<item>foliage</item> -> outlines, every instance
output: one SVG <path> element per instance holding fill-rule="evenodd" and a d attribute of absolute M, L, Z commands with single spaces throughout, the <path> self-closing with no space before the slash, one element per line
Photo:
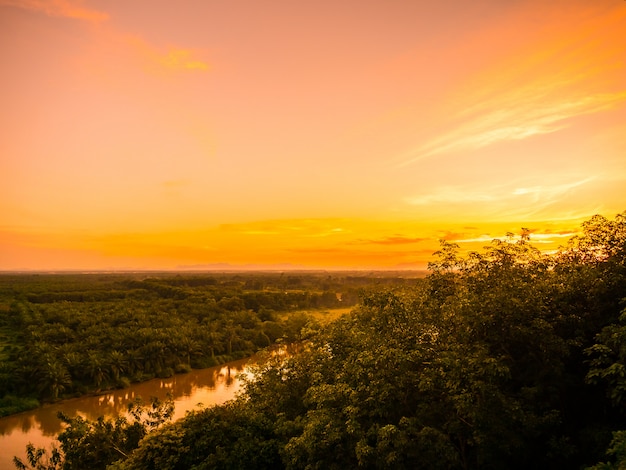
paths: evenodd
<path fill-rule="evenodd" d="M 120 469 L 153 470 L 176 469 L 234 469 L 239 468 L 272 469 L 280 466 L 279 445 L 273 433 L 271 419 L 246 406 L 230 403 L 220 407 L 216 407 L 190 414 L 185 419 L 185 427 L 174 423 L 150 435 L 140 443 L 139 447 L 127 460 L 118 462 L 115 468 Z"/>
<path fill-rule="evenodd" d="M 426 280 L 410 286 L 377 288 L 364 292 L 360 305 L 350 313 L 319 329 L 300 329 L 301 352 L 289 357 L 273 357 L 259 366 L 240 398 L 223 406 L 192 413 L 147 435 L 129 455 L 113 464 L 116 469 L 286 468 L 291 469 L 385 468 L 466 469 L 585 468 L 608 456 L 610 461 L 591 468 L 624 468 L 625 440 L 624 378 L 626 367 L 624 300 L 626 296 L 626 212 L 611 220 L 596 216 L 582 226 L 582 233 L 555 254 L 547 255 L 534 248 L 530 231 L 523 229 L 521 237 L 495 241 L 482 252 L 462 256 L 457 246 L 443 242 Z M 236 330 L 235 321 L 225 331 Z"/>
<path fill-rule="evenodd" d="M 123 386 L 129 383 L 215 365 L 230 359 L 247 356 L 278 341 L 295 341 L 300 339 L 300 330 L 312 321 L 312 315 L 303 313 L 301 309 L 344 308 L 356 303 L 358 288 L 375 283 L 400 283 L 408 280 L 392 275 L 383 277 L 316 274 L 283 275 L 279 273 L 221 274 L 64 274 L 0 275 L 0 415 L 17 411 L 14 399 L 10 403 L 2 397 L 17 396 L 45 401 Z"/>
<path fill-rule="evenodd" d="M 52 448 L 50 455 L 48 455 L 46 450 L 42 448 L 35 448 L 33 444 L 29 443 L 26 447 L 27 463 L 25 463 L 20 459 L 14 456 L 14 465 L 19 470 L 26 470 L 30 469 L 35 470 L 55 470 L 60 469 L 63 461 L 62 455 L 56 447 Z"/>
<path fill-rule="evenodd" d="M 27 464 L 15 456 L 14 463 L 18 469 L 51 470 L 64 470 L 103 469 L 121 458 L 126 458 L 139 444 L 140 440 L 150 432 L 156 431 L 173 416 L 174 406 L 172 398 L 168 397 L 164 402 L 154 398 L 147 407 L 139 398 L 128 405 L 129 419 L 123 416 L 113 420 L 101 417 L 94 421 L 87 420 L 79 416 L 71 418 L 59 412 L 59 418 L 67 425 L 57 438 L 61 447 L 53 447 L 49 456 L 45 449 L 36 449 L 31 443 L 27 447 Z"/>
<path fill-rule="evenodd" d="M 600 463 L 588 468 L 590 470 L 622 470 L 626 469 L 626 431 L 618 431 L 613 433 L 613 438 L 607 451 L 605 454 L 615 460 L 612 462 Z"/>
<path fill-rule="evenodd" d="M 33 398 L 27 397 L 17 397 L 10 395 L 8 395 L 0 399 L 0 417 L 36 408 L 40 406 L 39 400 Z"/>
<path fill-rule="evenodd" d="M 606 388 L 608 396 L 614 405 L 622 409 L 626 406 L 626 308 L 616 322 L 606 326 L 596 336 L 596 343 L 584 351 L 591 358 L 589 361 L 590 369 L 586 376 L 587 382 L 593 384 L 603 384 Z"/>

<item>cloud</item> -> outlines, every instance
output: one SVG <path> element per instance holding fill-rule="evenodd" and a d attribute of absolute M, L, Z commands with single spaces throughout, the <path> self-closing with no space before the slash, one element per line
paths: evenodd
<path fill-rule="evenodd" d="M 417 238 L 405 237 L 398 235 L 397 236 L 378 239 L 379 240 L 365 240 L 364 243 L 371 243 L 377 245 L 406 245 L 414 243 L 419 243 L 429 239 L 425 238 Z"/>
<path fill-rule="evenodd" d="M 379 239 L 359 240 L 355 241 L 349 244 L 367 244 L 390 245 L 397 245 L 412 244 L 419 243 L 430 239 L 426 238 L 418 238 L 406 237 L 398 235 L 396 236 L 388 237 Z"/>
<path fill-rule="evenodd" d="M 93 33 L 100 35 L 103 44 L 108 46 L 118 45 L 119 49 L 115 51 L 117 56 L 122 56 L 128 52 L 128 46 L 151 66 L 168 70 L 184 70 L 205 71 L 209 69 L 209 64 L 199 57 L 199 52 L 193 49 L 174 46 L 160 48 L 135 35 L 127 34 L 110 27 L 106 28 L 99 28 Z M 105 12 L 85 7 L 83 0 L 0 0 L 0 5 L 5 5 L 31 11 L 53 17 L 70 18 L 95 23 L 107 20 L 110 16 Z"/>
<path fill-rule="evenodd" d="M 242 234 L 247 235 L 278 235 L 282 232 L 277 231 L 267 230 L 246 230 L 241 232 Z"/>
<path fill-rule="evenodd" d="M 296 253 L 319 254 L 326 254 L 324 255 L 333 254 L 343 254 L 348 252 L 344 248 L 328 247 L 292 247 L 284 249 L 286 250 L 284 251 Z"/>
<path fill-rule="evenodd" d="M 480 184 L 437 187 L 405 198 L 404 201 L 411 212 L 418 211 L 428 213 L 436 212 L 439 216 L 476 219 L 489 218 L 493 220 L 570 220 L 583 218 L 590 213 L 604 212 L 597 207 L 594 199 L 590 197 L 604 182 L 597 178 L 578 178 L 567 181 L 548 181 L 552 176 L 542 174 L 529 181 L 514 181 L 501 184 L 488 185 Z M 572 213 L 568 208 L 572 207 L 574 200 L 580 213 Z"/>
<path fill-rule="evenodd" d="M 622 31 L 626 10 L 622 8 L 596 16 L 584 14 L 562 22 L 567 26 L 539 37 L 532 43 L 517 51 L 510 51 L 509 56 L 476 76 L 464 86 L 448 97 L 448 109 L 442 122 L 438 124 L 441 131 L 434 133 L 421 144 L 401 154 L 397 159 L 399 168 L 436 155 L 475 150 L 506 141 L 517 141 L 556 132 L 569 127 L 573 118 L 594 114 L 620 107 L 626 103 L 626 88 L 622 79 L 624 71 Z"/>
<path fill-rule="evenodd" d="M 588 178 L 568 183 L 547 186 L 543 186 L 521 187 L 514 189 L 511 195 L 514 197 L 519 196 L 530 197 L 535 202 L 543 200 L 552 200 L 571 191 L 571 190 L 588 183 L 594 180 L 594 178 Z"/>
<path fill-rule="evenodd" d="M 501 102 L 485 102 L 482 109 L 477 110 L 477 115 L 470 118 L 452 130 L 401 156 L 402 161 L 399 166 L 404 166 L 438 154 L 478 149 L 492 145 L 502 141 L 521 140 L 531 137 L 555 132 L 567 127 L 566 120 L 579 116 L 596 113 L 616 107 L 626 101 L 626 91 L 614 93 L 601 93 L 590 96 L 565 98 L 565 102 L 558 102 L 564 98 L 551 97 L 543 107 L 539 105 L 543 97 L 529 86 L 524 96 L 517 97 L 519 101 L 514 102 L 501 98 Z M 496 107 L 502 106 L 507 109 L 490 110 L 491 106 Z"/>
<path fill-rule="evenodd" d="M 209 64 L 204 60 L 199 57 L 200 53 L 194 49 L 175 47 L 159 48 L 140 37 L 135 35 L 127 35 L 123 37 L 123 42 L 126 46 L 130 46 L 149 66 L 167 70 L 178 71 L 184 70 L 203 71 L 209 70 Z"/>
<path fill-rule="evenodd" d="M 578 233 L 569 231 L 562 233 L 536 233 L 531 230 L 530 239 L 531 242 L 537 244 L 552 244 L 557 243 L 559 239 L 568 238 L 568 239 L 577 234 Z M 457 243 L 488 243 L 494 240 L 504 240 L 508 238 L 505 236 L 499 236 L 495 237 L 488 234 L 484 234 L 477 237 L 465 238 L 447 238 L 447 240 Z"/>
<path fill-rule="evenodd" d="M 469 189 L 465 187 L 443 186 L 430 193 L 407 198 L 406 202 L 411 205 L 418 206 L 427 206 L 435 204 L 448 204 L 450 203 L 461 204 L 483 202 L 491 202 L 499 199 L 499 196 L 492 191 L 475 190 Z"/>
<path fill-rule="evenodd" d="M 109 15 L 103 12 L 85 7 L 84 8 L 82 0 L 0 0 L 0 5 L 11 6 L 47 15 L 53 17 L 62 17 L 83 20 L 91 22 L 100 22 L 108 19 Z"/>
<path fill-rule="evenodd" d="M 514 183 L 510 184 L 475 188 L 464 186 L 442 186 L 432 192 L 407 198 L 406 202 L 411 205 L 418 206 L 445 205 L 453 204 L 458 205 L 482 203 L 489 203 L 495 207 L 501 204 L 506 204 L 513 201 L 529 201 L 535 203 L 551 203 L 575 189 L 591 182 L 595 178 L 584 178 L 584 179 L 563 183 L 526 186 L 518 186 Z"/>
<path fill-rule="evenodd" d="M 505 238 L 503 237 L 494 237 L 487 234 L 485 234 L 477 237 L 460 239 L 447 239 L 455 243 L 488 243 L 494 240 L 494 239 Z"/>
<path fill-rule="evenodd" d="M 255 221 L 247 223 L 233 224 L 223 224 L 219 226 L 220 230 L 234 233 L 258 235 L 259 234 L 276 235 L 280 234 L 288 237 L 292 240 L 296 238 L 322 238 L 326 237 L 346 235 L 353 231 L 340 226 L 347 222 L 342 219 L 275 219 L 277 220 Z"/>
<path fill-rule="evenodd" d="M 530 240 L 534 243 L 555 243 L 559 239 L 567 238 L 568 239 L 578 234 L 578 232 L 567 231 L 562 233 L 530 233 Z"/>
<path fill-rule="evenodd" d="M 460 239 L 461 239 L 467 236 L 468 235 L 464 233 L 452 232 L 447 231 L 449 232 L 446 232 L 442 235 L 437 238 L 442 239 L 448 241 L 454 241 Z"/>
<path fill-rule="evenodd" d="M 209 67 L 207 63 L 193 57 L 193 51 L 186 49 L 170 49 L 166 54 L 159 56 L 159 62 L 165 67 L 174 69 L 203 70 L 208 70 Z"/>

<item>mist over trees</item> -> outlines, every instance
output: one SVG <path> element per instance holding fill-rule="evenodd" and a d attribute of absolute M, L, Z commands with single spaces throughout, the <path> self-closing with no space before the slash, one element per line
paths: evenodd
<path fill-rule="evenodd" d="M 457 245 L 443 242 L 425 280 L 407 286 L 381 287 L 364 292 L 359 306 L 328 325 L 301 335 L 301 352 L 289 357 L 270 357 L 258 366 L 256 376 L 247 382 L 243 395 L 227 404 L 190 413 L 178 422 L 163 424 L 137 442 L 137 447 L 108 461 L 90 460 L 88 468 L 150 469 L 285 468 L 291 469 L 402 468 L 449 469 L 624 468 L 626 454 L 626 212 L 611 220 L 597 215 L 583 224 L 581 233 L 555 254 L 543 254 L 533 245 L 530 233 L 495 241 L 479 253 L 461 254 Z M 61 434 L 58 468 L 78 468 L 74 455 L 67 453 Z"/>

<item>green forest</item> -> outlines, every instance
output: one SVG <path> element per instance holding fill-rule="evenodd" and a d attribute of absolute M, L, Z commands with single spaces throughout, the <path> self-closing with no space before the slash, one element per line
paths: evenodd
<path fill-rule="evenodd" d="M 279 338 L 300 344 L 300 352 L 286 358 L 269 355 L 247 382 L 243 394 L 227 404 L 188 413 L 185 418 L 171 423 L 171 402 L 132 407 L 130 417 L 92 422 L 78 417 L 60 416 L 67 423 L 54 450 L 29 448 L 27 462 L 15 461 L 19 469 L 286 469 L 407 468 L 441 469 L 626 468 L 626 212 L 609 219 L 596 215 L 581 226 L 581 233 L 555 253 L 545 254 L 536 249 L 530 231 L 493 242 L 480 252 L 462 253 L 457 245 L 443 241 L 430 264 L 427 278 L 367 285 L 363 280 L 342 279 L 342 297 L 331 279 L 313 278 L 318 287 L 285 285 L 275 289 L 248 289 L 257 279 L 215 279 L 199 290 L 184 278 L 106 279 L 100 292 L 92 288 L 89 300 L 80 296 L 82 277 L 75 277 L 76 290 L 54 289 L 54 278 L 42 280 L 38 291 L 9 280 L 15 299 L 3 312 L 3 386 L 7 395 L 28 390 L 28 382 L 37 377 L 38 393 L 50 397 L 145 374 L 171 373 L 181 365 L 206 366 L 216 357 L 263 348 Z M 279 312 L 311 302 L 325 308 L 335 308 L 335 302 L 355 302 L 359 299 L 349 313 L 325 324 L 313 322 L 311 317 L 281 316 Z M 233 293 L 218 298 L 216 285 L 233 282 Z"/>
<path fill-rule="evenodd" d="M 302 330 L 307 324 L 311 328 L 334 312 L 347 310 L 358 302 L 360 289 L 388 284 L 398 285 L 415 280 L 401 278 L 391 273 L 348 274 L 334 273 L 265 273 L 181 274 L 159 273 L 75 274 L 0 274 L 0 416 L 35 407 L 44 402 L 127 386 L 131 383 L 217 365 L 226 361 L 244 357 L 278 342 L 288 343 L 300 340 Z"/>

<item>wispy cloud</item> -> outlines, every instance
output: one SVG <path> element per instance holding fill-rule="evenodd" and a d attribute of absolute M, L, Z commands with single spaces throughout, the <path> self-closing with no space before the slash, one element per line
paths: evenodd
<path fill-rule="evenodd" d="M 110 48 L 118 45 L 118 50 L 114 49 L 116 58 L 123 57 L 130 50 L 143 59 L 144 64 L 163 70 L 178 71 L 205 71 L 210 68 L 208 62 L 200 57 L 200 52 L 196 50 L 177 46 L 157 47 L 139 36 L 130 34 L 109 27 L 105 28 L 99 28 L 93 32 L 98 34 L 103 44 Z M 82 0 L 0 0 L 0 5 L 14 7 L 53 17 L 78 19 L 91 23 L 98 23 L 109 19 L 109 13 L 87 7 Z"/>
<path fill-rule="evenodd" d="M 302 220 L 284 220 L 262 221 L 240 224 L 221 224 L 220 230 L 246 235 L 278 235 L 301 239 L 312 238 L 323 238 L 344 235 L 351 231 L 332 224 L 332 219 L 324 220 L 304 219 Z"/>
<path fill-rule="evenodd" d="M 125 37 L 125 43 L 133 48 L 140 56 L 144 58 L 145 62 L 151 65 L 162 69 L 173 70 L 188 70 L 205 71 L 210 68 L 208 63 L 199 57 L 199 52 L 194 49 L 177 47 L 159 48 L 140 37 L 130 35 Z"/>
<path fill-rule="evenodd" d="M 434 135 L 429 139 L 400 155 L 397 160 L 400 167 L 437 155 L 480 149 L 503 141 L 517 141 L 556 132 L 570 126 L 573 118 L 598 113 L 619 107 L 626 103 L 626 88 L 622 78 L 624 70 L 623 51 L 611 41 L 612 34 L 605 34 L 606 30 L 614 32 L 623 26 L 625 13 L 623 9 L 592 21 L 578 23 L 571 30 L 555 32 L 553 37 L 542 37 L 522 51 L 511 51 L 512 59 L 504 60 L 477 76 L 465 87 L 449 97 L 449 102 L 454 103 L 446 114 L 446 122 L 439 126 L 447 130 Z"/>
<path fill-rule="evenodd" d="M 194 49 L 175 46 L 163 47 L 159 47 L 136 35 L 122 35 L 118 33 L 112 33 L 119 37 L 124 50 L 130 46 L 130 50 L 134 52 L 135 57 L 139 57 L 145 69 L 152 71 L 205 71 L 210 69 L 209 65 L 206 60 L 201 58 L 201 52 Z"/>
<path fill-rule="evenodd" d="M 568 238 L 568 239 L 577 234 L 578 233 L 569 231 L 565 233 L 534 233 L 531 229 L 530 239 L 532 243 L 539 244 L 552 244 L 557 243 L 564 238 Z M 506 238 L 505 236 L 494 236 L 487 234 L 483 234 L 475 237 L 465 238 L 453 238 L 447 239 L 456 243 L 488 243 L 494 240 L 498 239 L 502 240 Z"/>
<path fill-rule="evenodd" d="M 576 232 L 568 232 L 564 233 L 531 233 L 530 236 L 531 241 L 535 243 L 550 244 L 554 243 L 564 238 L 568 239 L 572 237 L 578 233 Z"/>
<path fill-rule="evenodd" d="M 494 193 L 493 190 L 487 191 L 458 186 L 459 187 L 449 186 L 442 186 L 431 192 L 407 198 L 406 202 L 411 205 L 420 206 L 428 206 L 436 204 L 450 204 L 448 203 L 461 204 L 483 202 L 490 202 L 499 199 L 499 195 Z"/>
<path fill-rule="evenodd" d="M 468 238 L 459 238 L 461 239 L 454 238 L 446 239 L 455 243 L 488 243 L 497 238 L 503 238 L 501 237 L 497 237 L 491 236 L 487 234 L 483 234 L 476 237 Z"/>
<path fill-rule="evenodd" d="M 194 57 L 193 51 L 186 49 L 170 49 L 165 55 L 161 55 L 159 60 L 162 65 L 169 68 L 195 70 L 208 70 L 209 67 L 207 63 Z"/>
<path fill-rule="evenodd" d="M 476 111 L 478 115 L 468 119 L 453 130 L 434 139 L 402 156 L 400 166 L 404 166 L 434 155 L 466 150 L 475 150 L 503 141 L 520 140 L 539 135 L 552 133 L 567 127 L 566 119 L 607 110 L 626 102 L 626 91 L 615 93 L 605 93 L 582 97 L 574 97 L 561 103 L 555 96 L 552 101 L 540 106 L 541 97 L 530 88 L 527 94 L 515 102 L 504 100 L 499 103 L 484 103 L 484 109 Z M 489 110 L 490 106 L 503 106 L 504 110 Z"/>
<path fill-rule="evenodd" d="M 399 235 L 389 237 L 377 239 L 361 239 L 348 244 L 366 244 L 385 245 L 390 246 L 395 245 L 399 245 L 414 244 L 429 240 L 428 238 L 412 237 L 407 237 Z"/>
<path fill-rule="evenodd" d="M 585 178 L 585 179 L 567 183 L 544 186 L 519 187 L 514 189 L 511 194 L 512 197 L 522 196 L 531 198 L 535 202 L 543 200 L 551 200 L 567 193 L 576 188 L 584 185 L 594 180 L 594 178 Z"/>
<path fill-rule="evenodd" d="M 492 217 L 504 216 L 508 218 L 515 216 L 525 220 L 541 214 L 541 211 L 585 190 L 595 179 L 590 177 L 566 182 L 548 182 L 542 181 L 542 184 L 521 184 L 517 182 L 487 186 L 483 185 L 475 186 L 443 186 L 431 191 L 409 197 L 404 200 L 408 205 L 429 208 L 435 208 L 439 211 L 451 210 L 456 211 L 476 211 L 482 215 L 488 215 Z"/>
<path fill-rule="evenodd" d="M 54 17 L 63 17 L 77 19 L 92 22 L 99 22 L 109 19 L 109 14 L 83 6 L 82 0 L 0 0 L 0 5 L 11 6 L 43 14 Z"/>

